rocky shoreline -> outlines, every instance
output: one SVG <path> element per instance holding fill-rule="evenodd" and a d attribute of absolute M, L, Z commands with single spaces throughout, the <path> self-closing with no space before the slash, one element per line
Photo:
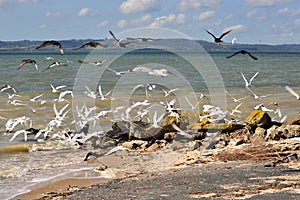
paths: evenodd
<path fill-rule="evenodd" d="M 73 182 L 63 190 L 40 194 L 39 199 L 131 199 L 135 198 L 144 199 L 192 199 L 196 198 L 219 199 L 251 198 L 268 199 L 296 199 L 300 192 L 300 164 L 299 160 L 300 140 L 300 117 L 283 123 L 273 122 L 268 114 L 260 110 L 254 110 L 245 120 L 245 124 L 224 123 L 219 121 L 212 123 L 207 117 L 195 123 L 187 123 L 192 119 L 191 113 L 178 112 L 179 117 L 165 117 L 161 129 L 144 123 L 134 124 L 120 121 L 113 124 L 112 129 L 105 134 L 111 139 L 107 141 L 101 146 L 117 145 L 127 151 L 114 151 L 111 155 L 95 152 L 86 157 L 84 162 L 100 163 L 94 170 L 100 173 L 110 173 L 115 170 L 124 172 L 122 177 L 115 176 L 112 180 L 99 184 L 91 184 L 83 187 Z M 114 157 L 120 157 L 126 161 L 115 166 L 107 163 Z M 92 138 L 84 144 L 96 148 L 100 143 L 99 139 Z M 218 133 L 209 136 L 209 132 Z M 15 198 L 22 200 L 22 196 Z M 148 136 L 142 135 L 148 132 Z M 131 133 L 133 129 L 135 134 Z M 138 160 L 139 164 L 135 164 Z"/>

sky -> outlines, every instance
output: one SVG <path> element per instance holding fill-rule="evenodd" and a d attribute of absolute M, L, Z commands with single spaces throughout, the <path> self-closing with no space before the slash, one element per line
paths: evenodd
<path fill-rule="evenodd" d="M 206 33 L 205 29 L 207 29 L 219 37 L 225 30 L 234 29 L 231 33 L 225 36 L 223 40 L 230 43 L 233 38 L 239 39 L 235 42 L 251 44 L 300 44 L 300 0 L 294 0 L 178 0 L 0 0 L 0 41 L 31 40 L 44 40 L 53 39 L 57 40 L 74 39 L 98 39 L 111 38 L 107 30 L 111 30 L 116 34 L 133 29 L 147 27 L 155 27 L 171 29 L 182 33 L 195 40 L 203 40 L 212 41 L 212 37 Z"/>

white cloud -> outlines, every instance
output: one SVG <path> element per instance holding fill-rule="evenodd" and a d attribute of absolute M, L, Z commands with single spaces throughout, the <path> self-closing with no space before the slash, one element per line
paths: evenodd
<path fill-rule="evenodd" d="M 229 14 L 228 17 L 227 15 L 225 19 L 228 20 L 232 19 L 233 18 L 233 14 Z"/>
<path fill-rule="evenodd" d="M 88 8 L 84 8 L 80 10 L 78 14 L 79 18 L 80 17 L 87 15 L 90 11 L 90 9 Z"/>
<path fill-rule="evenodd" d="M 248 5 L 256 7 L 265 7 L 272 6 L 280 4 L 284 4 L 289 3 L 295 0 L 248 0 L 246 1 L 247 5 Z"/>
<path fill-rule="evenodd" d="M 245 25 L 237 24 L 239 25 L 235 25 L 228 27 L 225 28 L 225 30 L 224 28 L 222 32 L 225 32 L 229 30 L 238 31 L 246 30 L 247 27 Z"/>
<path fill-rule="evenodd" d="M 191 9 L 198 9 L 204 7 L 210 8 L 214 8 L 219 5 L 221 1 L 219 0 L 181 0 L 177 6 L 177 9 L 180 11 Z"/>
<path fill-rule="evenodd" d="M 198 19 L 200 20 L 204 20 L 215 16 L 215 11 L 209 10 L 211 11 L 207 11 L 199 14 Z"/>
<path fill-rule="evenodd" d="M 100 28 L 105 27 L 107 24 L 108 26 L 109 21 L 108 20 L 104 20 L 106 21 L 103 21 L 97 24 L 99 25 L 96 25 Z"/>
<path fill-rule="evenodd" d="M 131 23 L 134 24 L 142 24 L 148 22 L 150 20 L 151 16 L 150 14 L 147 14 L 141 17 L 142 18 L 132 20 Z"/>
<path fill-rule="evenodd" d="M 247 18 L 251 18 L 252 17 L 256 14 L 256 10 L 251 10 L 253 11 L 249 11 L 246 15 Z"/>
<path fill-rule="evenodd" d="M 43 24 L 38 27 L 41 29 L 45 29 L 47 27 L 45 26 L 47 25 Z"/>
<path fill-rule="evenodd" d="M 174 22 L 176 18 L 176 15 L 172 14 L 167 15 L 169 16 L 165 16 L 157 17 L 154 22 L 149 25 L 151 27 L 162 27 L 166 25 Z"/>
<path fill-rule="evenodd" d="M 54 12 L 50 13 L 52 12 L 48 12 L 44 15 L 47 17 L 57 17 L 61 15 L 61 13 L 59 12 Z"/>
<path fill-rule="evenodd" d="M 292 16 L 299 15 L 300 13 L 300 8 L 296 9 L 290 9 L 286 7 L 284 8 L 283 8 L 279 10 L 278 9 L 278 14 L 281 15 Z"/>
<path fill-rule="evenodd" d="M 300 26 L 300 18 L 297 18 L 294 22 L 295 26 Z"/>
<path fill-rule="evenodd" d="M 120 11 L 125 14 L 128 14 L 142 12 L 148 11 L 155 10 L 159 9 L 160 5 L 160 2 L 157 0 L 128 0 L 124 2 L 120 5 Z"/>
<path fill-rule="evenodd" d="M 36 3 L 40 1 L 41 0 L 0 0 L 0 8 L 3 7 L 9 6 L 13 6 L 19 3 L 29 3 L 31 2 Z"/>
<path fill-rule="evenodd" d="M 185 24 L 186 20 L 186 16 L 184 14 L 180 13 L 181 14 L 178 14 L 176 18 L 176 22 L 179 24 Z"/>
<path fill-rule="evenodd" d="M 127 25 L 127 21 L 123 19 L 118 22 L 118 26 L 119 28 L 123 28 Z"/>

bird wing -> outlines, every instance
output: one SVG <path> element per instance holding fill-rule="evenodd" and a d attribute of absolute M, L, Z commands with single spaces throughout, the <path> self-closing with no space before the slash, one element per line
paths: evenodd
<path fill-rule="evenodd" d="M 246 51 L 246 52 L 252 59 L 257 60 L 257 57 L 254 56 L 250 53 Z"/>
<path fill-rule="evenodd" d="M 259 73 L 259 71 L 257 72 L 253 75 L 249 81 L 250 85 L 254 79 Z"/>
<path fill-rule="evenodd" d="M 246 84 L 246 86 L 249 85 L 249 84 L 243 73 L 241 72 L 242 77 L 244 80 Z"/>
<path fill-rule="evenodd" d="M 205 31 L 212 36 L 212 37 L 216 39 L 216 38 L 212 33 L 207 30 Z"/>
<path fill-rule="evenodd" d="M 26 60 L 22 60 L 18 66 L 17 70 L 21 69 L 27 62 Z"/>
<path fill-rule="evenodd" d="M 230 58 L 240 53 L 240 51 L 236 52 L 231 55 L 226 57 L 226 58 Z"/>
<path fill-rule="evenodd" d="M 291 87 L 287 86 L 285 86 L 285 88 L 289 93 L 293 95 L 298 99 L 300 99 L 300 97 Z"/>
<path fill-rule="evenodd" d="M 76 48 L 73 48 L 73 50 L 77 50 L 85 47 L 85 44 L 81 46 Z"/>
<path fill-rule="evenodd" d="M 114 39 L 119 42 L 119 39 L 116 38 L 114 34 L 113 34 L 111 30 L 109 30 L 109 32 Z"/>
<path fill-rule="evenodd" d="M 220 36 L 219 40 L 220 39 L 221 39 L 226 35 L 232 31 L 233 30 L 229 30 L 225 32 Z"/>
<path fill-rule="evenodd" d="M 37 47 L 35 48 L 38 49 L 43 48 L 50 44 L 50 41 L 46 41 L 44 42 L 40 45 Z"/>

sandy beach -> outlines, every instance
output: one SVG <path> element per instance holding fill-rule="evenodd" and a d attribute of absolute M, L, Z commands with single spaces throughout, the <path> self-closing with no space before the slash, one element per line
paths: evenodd
<path fill-rule="evenodd" d="M 112 155 L 97 158 L 93 157 L 86 161 L 82 161 L 92 165 L 98 165 L 93 170 L 94 173 L 110 174 L 109 178 L 87 179 L 70 179 L 66 178 L 58 181 L 51 181 L 50 183 L 34 189 L 30 192 L 16 197 L 15 199 L 29 200 L 30 199 L 197 199 L 201 198 L 212 199 L 298 199 L 300 192 L 300 165 L 299 160 L 293 158 L 286 160 L 287 155 L 294 155 L 300 149 L 300 142 L 299 138 L 290 140 L 272 141 L 265 142 L 262 138 L 253 138 L 251 143 L 236 146 L 210 150 L 201 154 L 199 149 L 188 151 L 181 149 L 174 151 L 170 148 L 165 148 L 150 152 L 124 151 L 117 152 Z"/>

